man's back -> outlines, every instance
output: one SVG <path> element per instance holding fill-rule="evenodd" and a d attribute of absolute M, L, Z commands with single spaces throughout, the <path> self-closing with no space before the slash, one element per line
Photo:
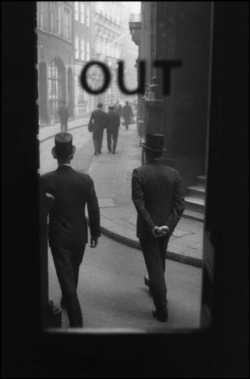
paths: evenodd
<path fill-rule="evenodd" d="M 112 110 L 108 113 L 107 114 L 106 118 L 107 122 L 107 126 L 110 130 L 117 129 L 120 125 L 120 118 L 119 114 Z"/>
<path fill-rule="evenodd" d="M 131 108 L 128 104 L 124 106 L 123 109 L 123 115 L 129 117 L 131 116 L 132 110 Z"/>
<path fill-rule="evenodd" d="M 93 182 L 90 176 L 73 170 L 70 166 L 62 165 L 56 170 L 43 175 L 46 191 L 55 197 L 54 205 L 50 211 L 49 234 L 49 238 L 50 246 L 65 246 L 73 244 L 81 245 L 87 243 L 87 225 L 85 215 L 85 207 L 87 202 L 90 213 L 92 228 L 98 228 L 99 207 L 94 188 Z"/>
<path fill-rule="evenodd" d="M 98 108 L 99 109 L 94 110 L 91 115 L 90 122 L 91 123 L 93 123 L 93 126 L 96 127 L 104 127 L 106 124 L 106 114 L 103 110 Z"/>
<path fill-rule="evenodd" d="M 133 174 L 132 189 L 132 198 L 138 211 L 137 231 L 140 235 L 148 232 L 149 225 L 145 221 L 144 217 L 145 209 L 149 214 L 154 225 L 164 225 L 170 216 L 174 205 L 180 215 L 184 208 L 184 196 L 181 184 L 182 181 L 179 175 L 178 171 L 164 164 L 157 160 L 155 160 L 134 170 Z M 172 227 L 177 223 L 177 217 L 173 220 Z"/>

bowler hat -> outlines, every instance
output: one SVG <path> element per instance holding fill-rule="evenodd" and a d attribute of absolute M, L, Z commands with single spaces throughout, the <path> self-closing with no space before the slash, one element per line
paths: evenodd
<path fill-rule="evenodd" d="M 143 141 L 141 145 L 145 148 L 151 151 L 156 152 L 162 152 L 168 150 L 165 148 L 167 147 L 163 145 L 164 141 L 164 135 L 162 134 L 147 134 L 146 136 L 146 140 Z"/>
<path fill-rule="evenodd" d="M 57 158 L 66 158 L 75 153 L 76 148 L 72 144 L 73 137 L 72 136 L 70 133 L 57 133 L 54 138 L 55 142 L 55 146 L 53 147 L 52 152 L 55 156 Z"/>

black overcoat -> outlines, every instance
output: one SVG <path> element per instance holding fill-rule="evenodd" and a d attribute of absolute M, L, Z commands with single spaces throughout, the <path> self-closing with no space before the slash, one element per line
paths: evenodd
<path fill-rule="evenodd" d="M 185 209 L 185 203 L 182 185 L 182 180 L 178 171 L 166 165 L 159 160 L 153 160 L 153 161 L 133 170 L 132 181 L 132 199 L 137 210 L 137 236 L 139 238 L 148 236 L 154 226 L 158 226 L 167 225 L 170 230 L 170 235 L 173 232 Z"/>
<path fill-rule="evenodd" d="M 63 247 L 75 245 L 85 245 L 88 241 L 87 223 L 85 213 L 85 208 L 87 203 L 91 237 L 98 237 L 100 234 L 100 214 L 98 202 L 92 178 L 87 174 L 78 172 L 68 165 L 61 165 L 54 171 L 45 174 L 41 177 L 45 182 L 45 191 L 51 194 L 55 197 L 54 204 L 49 213 L 49 246 Z"/>

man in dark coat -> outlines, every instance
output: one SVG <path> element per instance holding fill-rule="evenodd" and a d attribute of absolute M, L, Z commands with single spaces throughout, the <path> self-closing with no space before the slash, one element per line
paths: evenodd
<path fill-rule="evenodd" d="M 123 111 L 122 114 L 124 119 L 124 123 L 126 128 L 127 131 L 128 129 L 128 127 L 131 122 L 131 120 L 133 116 L 132 108 L 131 107 L 128 101 L 126 101 L 126 105 L 123 107 Z"/>
<path fill-rule="evenodd" d="M 71 327 L 82 327 L 83 323 L 81 309 L 77 294 L 77 288 L 79 272 L 79 268 L 83 258 L 86 244 L 88 240 L 87 224 L 85 216 L 85 208 L 87 204 L 88 210 L 91 239 L 91 246 L 96 248 L 100 234 L 100 215 L 98 201 L 96 195 L 93 181 L 89 175 L 76 171 L 70 166 L 70 162 L 75 152 L 75 148 L 72 144 L 72 135 L 68 133 L 60 133 L 55 136 L 55 146 L 52 150 L 52 155 L 58 162 L 58 168 L 54 171 L 45 174 L 41 177 L 44 181 L 46 193 L 54 199 L 54 203 L 49 213 L 49 242 L 56 270 L 62 293 L 62 298 L 61 305 L 65 307 L 67 311 Z"/>
<path fill-rule="evenodd" d="M 115 154 L 117 144 L 119 127 L 120 125 L 120 118 L 119 114 L 115 111 L 113 106 L 109 106 L 109 111 L 107 114 L 107 145 L 109 152 Z"/>
<path fill-rule="evenodd" d="M 60 106 L 58 112 L 60 118 L 61 130 L 62 134 L 64 132 L 67 132 L 68 126 L 68 119 L 69 115 L 67 106 L 65 101 L 62 101 Z"/>
<path fill-rule="evenodd" d="M 103 104 L 102 103 L 98 103 L 97 109 L 92 112 L 91 115 L 89 122 L 89 131 L 94 133 L 93 134 L 93 140 L 95 152 L 95 155 L 101 154 L 103 135 L 104 130 L 106 127 L 106 113 L 102 110 L 103 106 Z"/>
<path fill-rule="evenodd" d="M 119 115 L 121 118 L 122 114 L 122 105 L 118 102 L 120 101 L 117 101 L 114 109 Z"/>
<path fill-rule="evenodd" d="M 184 211 L 185 204 L 182 186 L 182 180 L 177 170 L 167 166 L 159 159 L 164 149 L 163 144 L 164 136 L 159 134 L 145 136 L 147 141 L 141 144 L 145 148 L 146 160 L 146 164 L 134 170 L 132 177 L 132 198 L 138 214 L 137 219 L 137 232 L 149 276 L 145 278 L 145 283 L 150 289 L 153 299 L 155 307 L 153 311 L 153 316 L 160 321 L 166 322 L 168 318 L 167 295 L 167 289 L 164 276 L 165 270 L 165 256 L 169 239 L 172 234 Z"/>

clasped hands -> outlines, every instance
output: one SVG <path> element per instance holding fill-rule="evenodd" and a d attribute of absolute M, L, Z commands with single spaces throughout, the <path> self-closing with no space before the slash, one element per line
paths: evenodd
<path fill-rule="evenodd" d="M 165 225 L 161 226 L 156 226 L 153 228 L 152 229 L 152 233 L 155 238 L 159 238 L 165 236 L 169 231 L 169 227 Z"/>

